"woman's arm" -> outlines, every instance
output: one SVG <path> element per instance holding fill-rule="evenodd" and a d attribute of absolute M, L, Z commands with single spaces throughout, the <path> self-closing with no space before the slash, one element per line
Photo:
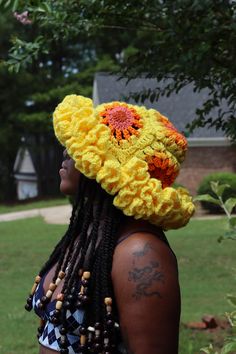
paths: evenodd
<path fill-rule="evenodd" d="M 121 330 L 126 347 L 129 354 L 178 354 L 178 340 L 180 309 L 180 296 L 177 265 L 175 257 L 168 246 L 154 235 L 147 233 L 137 233 L 122 242 L 116 247 L 113 259 L 112 278 L 119 313 Z"/>

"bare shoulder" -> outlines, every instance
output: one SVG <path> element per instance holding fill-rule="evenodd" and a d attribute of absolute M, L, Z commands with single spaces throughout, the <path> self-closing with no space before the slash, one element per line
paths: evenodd
<path fill-rule="evenodd" d="M 129 267 L 135 264 L 137 265 L 143 263 L 149 262 L 151 264 L 155 263 L 157 268 L 157 262 L 160 269 L 164 267 L 170 269 L 175 272 L 177 269 L 177 263 L 176 258 L 173 253 L 169 246 L 162 240 L 158 236 L 151 233 L 135 233 L 117 245 L 115 249 L 113 260 L 113 266 L 112 273 L 114 277 L 117 271 L 119 273 L 121 268 Z"/>
<path fill-rule="evenodd" d="M 162 354 L 173 353 L 177 353 L 178 349 L 178 332 L 180 309 L 180 300 L 178 276 L 178 272 L 176 259 L 169 246 L 155 235 L 150 233 L 135 233 L 116 246 L 113 259 L 112 278 L 118 308 L 122 333 L 125 338 L 126 344 L 131 353 L 139 354 L 150 352 L 154 353 L 153 348 L 158 348 L 158 353 Z"/>
<path fill-rule="evenodd" d="M 161 298 L 164 292 L 168 291 L 168 287 L 172 286 L 172 279 L 175 283 L 178 279 L 178 272 L 176 258 L 168 245 L 162 240 L 155 235 L 148 233 L 135 233 L 116 246 L 113 259 L 112 275 L 113 283 L 115 284 L 125 281 L 125 277 L 130 290 L 132 289 L 132 297 L 138 299 L 150 296 L 157 296 Z"/>

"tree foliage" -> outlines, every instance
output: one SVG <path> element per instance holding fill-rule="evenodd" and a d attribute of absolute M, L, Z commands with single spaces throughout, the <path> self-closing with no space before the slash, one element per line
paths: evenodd
<path fill-rule="evenodd" d="M 0 117 L 1 121 L 0 130 L 0 200 L 14 199 L 14 188 L 13 167 L 17 151 L 23 136 L 28 141 L 36 143 L 42 134 L 47 136 L 46 142 L 48 146 L 55 145 L 51 121 L 52 112 L 57 104 L 67 94 L 76 93 L 91 97 L 94 73 L 98 70 L 113 70 L 116 66 L 108 56 L 101 57 L 99 61 L 92 58 L 91 50 L 88 54 L 83 46 L 83 42 L 76 44 L 69 43 L 51 42 L 43 49 L 37 44 L 42 42 L 42 36 L 33 44 L 33 38 L 39 31 L 36 25 L 24 26 L 13 17 L 12 13 L 8 11 L 0 16 L 0 43 L 1 51 L 0 74 Z M 9 47 L 11 37 L 13 42 L 22 47 L 19 51 L 19 61 L 15 62 L 11 57 L 13 69 L 9 71 L 4 62 L 9 54 L 15 51 Z M 21 35 L 21 39 L 16 38 L 17 34 Z M 47 149 L 46 145 L 42 148 Z M 25 66 L 20 64 L 24 62 Z"/>
<path fill-rule="evenodd" d="M 31 59 L 43 52 L 48 52 L 53 43 L 60 43 L 63 49 L 67 44 L 84 43 L 83 51 L 86 47 L 86 55 L 98 57 L 103 53 L 108 53 L 122 63 L 123 75 L 133 78 L 142 75 L 157 79 L 156 89 L 133 94 L 137 100 L 144 99 L 148 97 L 153 101 L 158 99 L 160 95 L 176 92 L 189 83 L 193 83 L 196 92 L 205 88 L 209 89 L 209 96 L 197 113 L 197 117 L 190 126 L 191 130 L 198 126 L 213 126 L 217 129 L 221 129 L 230 137 L 236 141 L 236 78 L 236 49 L 235 45 L 236 37 L 236 2 L 229 0 L 135 0 L 127 0 L 121 3 L 113 0 L 105 0 L 57 1 L 51 0 L 43 1 L 17 1 L 9 0 L 6 7 L 12 7 L 19 12 L 28 10 L 32 25 L 38 27 L 38 31 L 30 43 L 19 43 L 19 39 L 15 39 L 8 62 L 11 69 L 16 70 L 21 66 L 26 67 Z M 158 84 L 161 80 L 165 82 L 164 88 Z M 222 102 L 226 108 L 222 111 Z"/>

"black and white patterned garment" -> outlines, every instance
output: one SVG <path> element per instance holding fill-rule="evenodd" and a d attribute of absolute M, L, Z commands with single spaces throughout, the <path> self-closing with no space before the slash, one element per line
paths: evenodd
<path fill-rule="evenodd" d="M 55 310 L 56 300 L 51 301 L 44 310 L 40 310 L 38 306 L 39 306 L 40 300 L 44 294 L 43 284 L 46 274 L 41 280 L 36 289 L 35 293 L 33 297 L 33 308 L 36 314 L 45 322 L 45 326 L 42 334 L 38 339 L 40 344 L 50 349 L 60 352 L 60 347 L 58 342 L 60 338 L 60 329 L 62 325 L 56 325 L 51 322 L 51 318 L 54 316 Z M 68 310 L 66 314 L 68 325 L 67 324 L 68 333 L 66 334 L 69 345 L 68 346 L 69 354 L 79 354 L 78 350 L 80 342 L 79 327 L 83 321 L 84 311 L 76 309 L 74 312 Z M 122 342 L 117 347 L 117 353 L 122 354 L 128 354 Z"/>
<path fill-rule="evenodd" d="M 39 343 L 44 346 L 53 350 L 60 352 L 60 349 L 58 341 L 60 337 L 60 331 L 61 325 L 54 325 L 51 321 L 55 311 L 56 300 L 51 301 L 44 310 L 40 310 L 38 306 L 42 297 L 44 293 L 43 285 L 45 276 L 43 277 L 38 285 L 33 298 L 33 307 L 35 312 L 41 319 L 45 321 L 45 326 L 42 334 L 39 338 Z M 68 330 L 67 337 L 69 345 L 68 346 L 69 354 L 77 354 L 79 346 L 79 327 L 83 320 L 84 312 L 81 310 L 76 309 L 74 312 L 68 310 L 66 314 L 67 319 L 68 323 Z"/>

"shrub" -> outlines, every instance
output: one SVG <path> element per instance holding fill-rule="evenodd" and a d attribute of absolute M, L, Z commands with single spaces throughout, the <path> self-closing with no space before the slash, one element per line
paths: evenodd
<path fill-rule="evenodd" d="M 213 173 L 203 178 L 202 182 L 201 182 L 197 191 L 197 195 L 208 194 L 209 194 L 214 197 L 215 197 L 214 193 L 211 188 L 210 183 L 212 181 L 219 181 L 219 184 L 227 184 L 231 187 L 225 189 L 225 190 L 222 196 L 223 201 L 224 201 L 231 197 L 236 197 L 236 174 L 232 173 L 224 172 L 220 172 L 218 173 Z M 222 213 L 222 211 L 220 207 L 204 201 L 200 201 L 203 208 L 207 210 L 211 213 Z"/>

